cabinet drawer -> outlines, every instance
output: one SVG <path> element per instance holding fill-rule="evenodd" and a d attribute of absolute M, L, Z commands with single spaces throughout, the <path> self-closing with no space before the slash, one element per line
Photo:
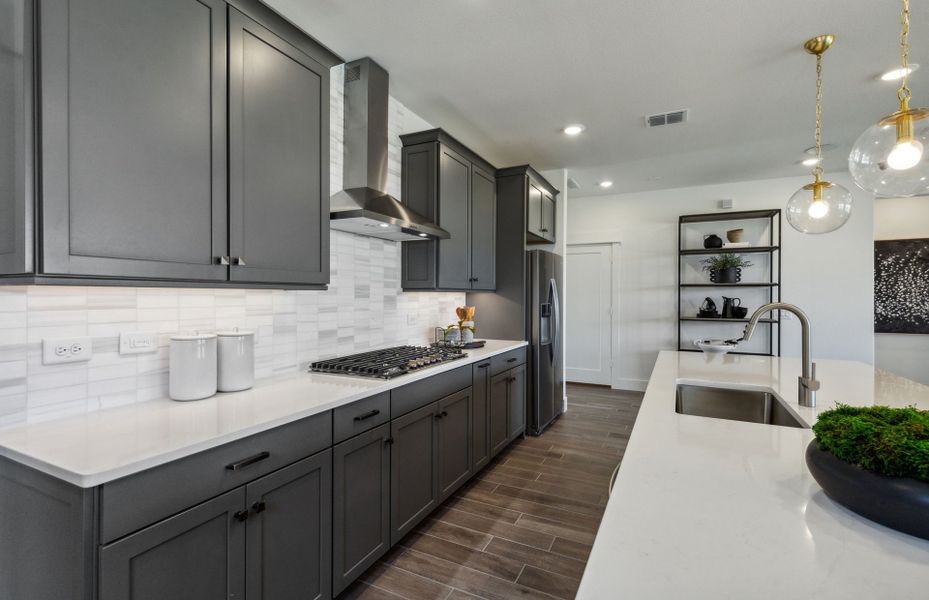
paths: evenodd
<path fill-rule="evenodd" d="M 356 435 L 369 430 L 388 421 L 390 417 L 390 395 L 388 391 L 384 393 L 337 408 L 333 412 L 333 443 L 338 443 Z"/>
<path fill-rule="evenodd" d="M 491 357 L 491 374 L 496 375 L 506 370 L 510 369 L 526 362 L 527 352 L 526 346 Z"/>
<path fill-rule="evenodd" d="M 472 382 L 472 366 L 470 364 L 439 374 L 396 389 L 391 392 L 391 419 L 396 418 L 439 399 L 470 386 Z"/>
<path fill-rule="evenodd" d="M 106 543 L 153 523 L 331 446 L 332 434 L 332 412 L 326 412 L 233 442 L 103 485 L 100 492 L 101 530 L 101 542 Z"/>

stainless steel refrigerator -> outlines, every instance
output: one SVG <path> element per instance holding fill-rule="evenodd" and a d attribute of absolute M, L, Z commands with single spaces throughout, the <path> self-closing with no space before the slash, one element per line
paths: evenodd
<path fill-rule="evenodd" d="M 540 435 L 564 410 L 563 323 L 563 307 L 561 294 L 563 278 L 562 257 L 547 251 L 533 250 L 527 252 L 527 329 L 529 345 L 528 408 L 527 431 L 533 435 Z"/>

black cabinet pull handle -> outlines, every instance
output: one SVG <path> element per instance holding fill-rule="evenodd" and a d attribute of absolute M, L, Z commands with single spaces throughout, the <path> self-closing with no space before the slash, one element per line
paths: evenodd
<path fill-rule="evenodd" d="M 391 437 L 389 437 L 384 440 L 385 445 L 391 445 L 394 443 L 394 439 Z"/>
<path fill-rule="evenodd" d="M 248 519 L 249 513 L 247 510 L 241 510 L 234 513 L 233 516 L 237 521 L 242 522 L 246 521 Z"/>
<path fill-rule="evenodd" d="M 370 411 L 354 417 L 354 421 L 362 421 L 375 416 L 380 413 L 379 409 L 374 409 Z"/>
<path fill-rule="evenodd" d="M 547 228 L 543 228 L 539 230 L 542 232 L 548 232 L 548 229 Z"/>
<path fill-rule="evenodd" d="M 443 411 L 440 413 L 443 418 L 448 416 L 448 412 L 447 411 Z"/>
<path fill-rule="evenodd" d="M 487 368 L 490 364 L 491 363 L 485 363 L 483 364 L 477 365 L 478 368 L 481 369 Z"/>
<path fill-rule="evenodd" d="M 442 413 L 438 413 L 434 415 L 434 418 L 437 420 L 439 420 L 443 418 L 443 414 Z"/>
<path fill-rule="evenodd" d="M 511 358 L 506 361 L 508 363 L 512 363 L 517 361 L 517 358 L 515 357 L 513 358 Z"/>
<path fill-rule="evenodd" d="M 232 471 L 237 471 L 248 466 L 266 459 L 270 457 L 270 452 L 264 451 L 253 456 L 228 465 L 225 468 Z"/>
<path fill-rule="evenodd" d="M 471 280 L 474 282 L 478 282 L 479 280 L 479 278 L 476 278 L 476 277 Z"/>
<path fill-rule="evenodd" d="M 264 501 L 260 501 L 253 504 L 252 507 L 253 512 L 257 514 L 262 512 L 266 510 L 266 504 Z"/>

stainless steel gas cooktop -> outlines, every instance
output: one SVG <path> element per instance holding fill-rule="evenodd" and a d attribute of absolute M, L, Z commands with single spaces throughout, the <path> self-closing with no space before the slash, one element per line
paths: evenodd
<path fill-rule="evenodd" d="M 311 371 L 332 374 L 340 374 L 387 379 L 405 374 L 412 371 L 465 357 L 461 349 L 412 346 L 399 346 L 315 362 L 310 365 Z"/>

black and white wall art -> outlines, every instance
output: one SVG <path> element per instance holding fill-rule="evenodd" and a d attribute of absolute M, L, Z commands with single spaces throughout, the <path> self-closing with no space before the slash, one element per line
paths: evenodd
<path fill-rule="evenodd" d="M 875 333 L 929 334 L 929 238 L 924 239 L 891 240 L 875 241 L 875 273 L 874 277 Z"/>

